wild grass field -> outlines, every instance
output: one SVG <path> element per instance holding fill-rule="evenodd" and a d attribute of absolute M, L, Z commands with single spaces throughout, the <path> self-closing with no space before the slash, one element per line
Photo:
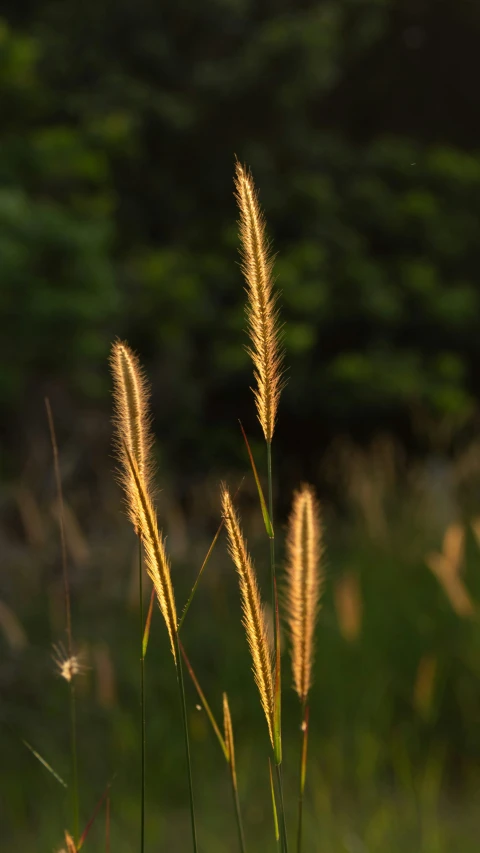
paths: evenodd
<path fill-rule="evenodd" d="M 244 452 L 244 467 L 218 476 L 188 484 L 181 502 L 175 499 L 175 486 L 155 464 L 156 449 L 150 440 L 148 380 L 128 346 L 117 341 L 112 349 L 116 451 L 100 461 L 94 486 L 77 488 L 78 460 L 68 441 L 49 444 L 55 417 L 45 419 L 45 442 L 34 450 L 21 478 L 6 496 L 2 516 L 2 599 L 0 604 L 2 712 L 2 850 L 133 851 L 260 851 L 469 853 L 478 847 L 480 761 L 480 635 L 477 607 L 480 596 L 480 446 L 473 441 L 456 453 L 407 458 L 397 442 L 383 435 L 363 449 L 340 437 L 325 453 L 293 511 L 287 463 L 275 454 L 275 423 L 281 412 L 283 373 L 281 331 L 271 253 L 250 175 L 237 164 L 237 190 L 251 355 L 254 368 L 252 406 L 257 405 L 258 433 L 247 444 L 236 422 L 230 426 Z M 219 728 L 218 737 L 183 659 L 182 644 Z M 144 655 L 145 783 L 142 787 L 141 657 Z M 235 745 L 234 766 L 228 722 L 224 730 L 224 694 L 228 695 Z M 299 836 L 299 781 L 304 772 L 303 834 Z M 145 632 L 153 583 L 154 603 L 148 636 Z"/>

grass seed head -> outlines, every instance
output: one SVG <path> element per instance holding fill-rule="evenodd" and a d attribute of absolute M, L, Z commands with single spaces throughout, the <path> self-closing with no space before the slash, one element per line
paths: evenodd
<path fill-rule="evenodd" d="M 320 560 L 322 551 L 319 507 L 312 487 L 304 484 L 294 495 L 289 521 L 287 539 L 287 574 L 286 607 L 292 646 L 292 664 L 294 687 L 303 704 L 305 704 L 312 681 L 312 671 L 314 656 L 314 638 L 321 588 Z"/>
<path fill-rule="evenodd" d="M 279 400 L 283 384 L 282 375 L 283 354 L 280 343 L 280 327 L 278 310 L 276 306 L 277 296 L 273 289 L 273 258 L 266 235 L 265 222 L 251 173 L 237 161 L 235 179 L 235 194 L 240 213 L 239 230 L 241 245 L 242 269 L 246 282 L 247 301 L 246 314 L 251 345 L 246 348 L 253 362 L 256 387 L 254 393 L 258 417 L 267 442 L 271 443 L 274 431 Z"/>
<path fill-rule="evenodd" d="M 147 491 L 150 491 L 152 472 L 151 450 L 152 442 L 148 404 L 150 394 L 148 384 L 143 370 L 137 357 L 125 342 L 117 341 L 112 346 L 110 361 L 114 383 L 114 410 L 115 444 L 121 466 L 120 473 L 120 481 L 125 490 L 129 514 L 135 527 L 137 527 L 135 495 L 130 467 L 128 463 L 126 447 L 135 461 L 142 481 Z"/>
<path fill-rule="evenodd" d="M 254 675 L 267 723 L 272 746 L 274 745 L 274 704 L 272 662 L 267 638 L 260 594 L 255 573 L 240 526 L 238 516 L 234 508 L 228 488 L 222 486 L 222 503 L 223 515 L 228 536 L 229 552 L 238 572 L 243 614 L 243 622 L 252 658 Z"/>

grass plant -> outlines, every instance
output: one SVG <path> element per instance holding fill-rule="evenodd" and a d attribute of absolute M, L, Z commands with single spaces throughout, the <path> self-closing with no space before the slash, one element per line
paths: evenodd
<path fill-rule="evenodd" d="M 74 654 L 73 645 L 70 588 L 68 572 L 65 530 L 63 493 L 55 426 L 50 401 L 47 397 L 45 401 L 54 463 L 54 469 L 58 509 L 58 520 L 60 536 L 61 554 L 67 645 L 67 654 L 58 656 L 56 660 L 60 675 L 67 681 L 69 688 L 69 706 L 70 728 L 71 758 L 71 788 L 74 840 L 78 840 L 80 823 L 79 808 L 78 764 L 77 743 L 77 720 L 75 678 L 79 671 L 79 664 L 78 659 Z"/>
<path fill-rule="evenodd" d="M 267 527 L 270 549 L 271 600 L 273 612 L 278 612 L 275 557 L 275 537 L 273 523 L 273 491 L 272 444 L 283 381 L 283 351 L 281 345 L 281 329 L 277 304 L 278 292 L 274 290 L 274 259 L 266 233 L 266 224 L 251 173 L 236 160 L 235 193 L 240 215 L 239 232 L 241 246 L 242 270 L 245 278 L 247 299 L 246 312 L 248 332 L 251 342 L 247 349 L 253 363 L 256 386 L 253 390 L 258 418 L 266 441 L 268 489 L 268 507 L 269 523 Z M 283 799 L 281 719 L 281 669 L 278 628 L 276 619 L 274 625 L 274 654 L 275 658 L 274 691 L 275 762 L 280 804 L 280 818 L 282 845 L 284 853 L 288 851 L 287 832 Z"/>
<path fill-rule="evenodd" d="M 301 853 L 302 843 L 303 802 L 306 774 L 309 717 L 308 698 L 313 675 L 315 629 L 321 589 L 320 562 L 321 556 L 321 531 L 319 507 L 312 487 L 304 484 L 294 495 L 289 521 L 287 539 L 287 568 L 286 613 L 291 635 L 293 683 L 301 703 L 302 715 L 301 725 L 302 741 L 300 756 L 298 820 L 297 829 L 297 853 Z"/>

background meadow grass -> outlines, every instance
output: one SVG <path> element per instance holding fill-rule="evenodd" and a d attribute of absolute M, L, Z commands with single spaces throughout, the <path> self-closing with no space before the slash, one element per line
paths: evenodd
<path fill-rule="evenodd" d="M 424 463 L 415 471 L 401 467 L 386 486 L 367 478 L 361 490 L 373 500 L 380 532 L 369 531 L 365 517 L 375 518 L 370 506 L 324 498 L 327 581 L 318 630 L 306 805 L 306 850 L 382 850 L 463 851 L 475 848 L 478 829 L 479 737 L 477 724 L 480 632 L 477 618 L 460 619 L 423 559 L 431 549 L 440 549 L 444 525 L 436 483 Z M 119 851 L 135 849 L 138 831 L 138 661 L 132 641 L 137 623 L 135 540 L 123 518 L 116 487 L 108 485 L 102 525 L 94 512 L 82 518 L 73 508 L 67 535 L 72 571 L 72 596 L 75 635 L 89 670 L 78 681 L 78 706 L 83 823 L 112 776 L 112 843 Z M 65 713 L 65 684 L 54 675 L 49 643 L 61 636 L 63 611 L 51 473 L 45 468 L 42 492 L 29 500 L 39 511 L 21 520 L 17 508 L 11 508 L 11 535 L 8 544 L 10 602 L 25 634 L 15 649 L 4 640 L 2 670 L 4 689 L 2 751 L 9 772 L 1 773 L 4 850 L 55 848 L 69 819 L 69 803 L 61 788 L 20 743 L 20 736 L 36 747 L 64 777 L 69 778 L 68 723 Z M 220 718 L 222 689 L 229 693 L 235 726 L 239 780 L 247 837 L 252 850 L 273 849 L 265 734 L 242 628 L 236 580 L 222 538 L 215 550 L 185 626 L 185 644 L 209 701 Z M 165 628 L 156 610 L 147 662 L 148 751 L 147 780 L 147 838 L 182 852 L 190 843 L 178 701 Z M 199 833 L 204 850 L 234 849 L 237 843 L 226 766 L 192 687 L 187 683 Z M 201 497 L 192 492 L 187 510 L 173 501 L 168 483 L 160 497 L 178 602 L 185 600 L 216 526 L 219 510 L 215 480 L 203 486 Z M 448 495 L 466 522 L 465 581 L 473 599 L 480 600 L 478 543 L 467 522 L 474 518 L 471 498 L 458 498 L 478 488 L 474 475 L 466 484 L 459 459 L 443 471 L 463 486 Z M 299 732 L 298 706 L 293 691 L 284 691 L 285 770 L 290 819 L 294 826 Z M 242 489 L 241 503 L 261 578 L 268 587 L 267 558 L 257 511 L 255 485 L 248 477 Z M 346 639 L 351 609 L 340 614 L 334 603 L 338 579 L 348 571 L 359 578 L 361 613 L 352 605 L 360 630 L 356 641 Z M 370 452 L 368 471 L 385 470 L 385 445 Z M 92 850 L 103 850 L 103 825 L 100 817 L 87 841 Z M 68 478 L 65 487 L 68 508 L 81 498 L 70 494 Z M 28 542 L 34 528 L 44 541 Z M 346 481 L 360 475 L 344 470 Z M 286 654 L 284 681 L 290 681 Z"/>

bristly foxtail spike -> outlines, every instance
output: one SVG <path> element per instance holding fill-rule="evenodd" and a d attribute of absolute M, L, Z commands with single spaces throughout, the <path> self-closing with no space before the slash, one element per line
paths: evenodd
<path fill-rule="evenodd" d="M 303 484 L 299 491 L 295 491 L 288 525 L 287 542 L 287 569 L 286 610 L 290 630 L 292 649 L 292 666 L 294 686 L 301 701 L 305 705 L 312 680 L 312 671 L 314 655 L 314 637 L 320 597 L 322 579 L 320 566 L 322 553 L 320 512 L 313 488 Z"/>
<path fill-rule="evenodd" d="M 116 431 L 116 448 L 122 466 L 120 476 L 126 495 L 127 506 L 131 520 L 144 545 L 146 569 L 153 582 L 160 609 L 167 627 L 173 656 L 176 662 L 175 640 L 178 622 L 169 564 L 162 537 L 159 532 L 157 520 L 150 489 L 152 468 L 150 420 L 147 407 L 149 394 L 147 382 L 138 359 L 125 342 L 117 342 L 112 346 L 111 364 L 114 381 L 114 397 L 115 409 L 114 420 Z"/>
<path fill-rule="evenodd" d="M 246 282 L 247 301 L 246 314 L 251 345 L 247 349 L 253 363 L 256 387 L 253 391 L 259 420 L 268 444 L 272 441 L 280 395 L 283 385 L 282 373 L 283 353 L 280 341 L 281 332 L 278 309 L 276 305 L 277 297 L 273 287 L 273 258 L 266 235 L 265 221 L 251 173 L 237 160 L 235 170 L 235 195 L 240 212 L 239 229 L 241 244 L 242 269 Z"/>
<path fill-rule="evenodd" d="M 152 440 L 148 403 L 150 392 L 147 380 L 138 358 L 125 342 L 117 341 L 112 346 L 110 362 L 114 383 L 114 409 L 115 447 L 121 465 L 120 476 L 121 485 L 125 488 L 128 511 L 132 521 L 136 529 L 134 490 L 132 488 L 131 473 L 125 449 L 126 447 L 137 465 L 140 478 L 147 492 L 150 493 L 153 467 L 151 454 Z"/>
<path fill-rule="evenodd" d="M 259 589 L 255 573 L 240 526 L 238 516 L 234 508 L 230 494 L 226 487 L 222 485 L 222 503 L 223 515 L 228 536 L 229 551 L 238 574 L 243 614 L 243 622 L 252 659 L 254 676 L 259 691 L 261 703 L 266 719 L 271 742 L 274 748 L 274 700 L 272 663 L 265 626 Z"/>

